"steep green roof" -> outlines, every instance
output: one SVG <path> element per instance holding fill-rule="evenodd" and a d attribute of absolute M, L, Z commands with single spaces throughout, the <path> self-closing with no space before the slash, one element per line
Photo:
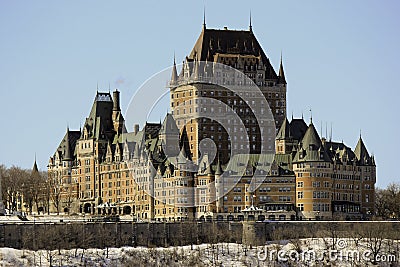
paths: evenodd
<path fill-rule="evenodd" d="M 160 133 L 168 135 L 169 134 L 179 134 L 179 130 L 173 117 L 172 114 L 168 113 L 167 114 L 161 126 Z"/>
<path fill-rule="evenodd" d="M 290 130 L 290 126 L 289 122 L 287 118 L 286 117 L 282 124 L 280 128 L 276 137 L 276 139 L 280 140 L 285 139 L 289 139 L 291 136 Z"/>
<path fill-rule="evenodd" d="M 321 141 L 321 140 L 313 124 L 311 123 L 308 128 L 302 140 L 302 145 L 303 149 L 307 149 L 311 146 L 316 150 L 320 148 L 322 144 Z"/>
<path fill-rule="evenodd" d="M 311 123 L 308 128 L 301 142 L 300 147 L 297 152 L 294 158 L 293 162 L 304 161 L 322 161 L 331 162 L 330 158 L 322 144 L 321 140 L 313 124 Z"/>
<path fill-rule="evenodd" d="M 359 162 L 359 164 L 364 165 L 371 163 L 370 155 L 369 154 L 363 141 L 361 135 L 354 151 L 356 157 Z"/>
<path fill-rule="evenodd" d="M 79 131 L 70 131 L 68 128 L 67 131 L 59 145 L 54 156 L 55 159 L 57 155 L 58 156 L 60 160 L 73 160 L 73 156 L 74 158 L 76 154 L 75 151 L 76 143 L 82 133 Z"/>

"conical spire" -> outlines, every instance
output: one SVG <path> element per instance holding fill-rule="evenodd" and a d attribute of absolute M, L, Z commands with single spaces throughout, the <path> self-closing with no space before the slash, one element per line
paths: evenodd
<path fill-rule="evenodd" d="M 204 5 L 203 14 L 203 30 L 207 29 L 206 28 L 206 14 L 205 7 Z"/>
<path fill-rule="evenodd" d="M 302 140 L 303 148 L 307 150 L 308 149 L 312 146 L 314 150 L 318 150 L 321 146 L 321 141 L 319 136 L 313 124 L 311 122 Z"/>
<path fill-rule="evenodd" d="M 178 77 L 176 66 L 175 56 L 175 52 L 174 55 L 174 60 L 172 72 L 171 78 L 171 82 L 170 80 L 171 85 L 172 85 L 176 84 Z"/>
<path fill-rule="evenodd" d="M 72 160 L 70 149 L 69 131 L 69 130 L 68 126 L 67 128 L 67 131 L 65 139 L 65 145 L 64 156 L 63 160 Z"/>
<path fill-rule="evenodd" d="M 32 172 L 38 172 L 39 171 L 38 168 L 36 160 L 36 156 L 35 154 L 35 159 L 34 164 L 32 170 Z"/>
<path fill-rule="evenodd" d="M 279 70 L 278 83 L 283 84 L 287 84 L 286 81 L 284 71 L 282 59 L 282 54 L 281 52 L 280 66 Z"/>
<path fill-rule="evenodd" d="M 165 117 L 160 129 L 160 134 L 165 134 L 163 135 L 172 134 L 178 134 L 179 136 L 179 130 L 173 117 L 171 113 L 167 113 L 167 114 Z"/>
<path fill-rule="evenodd" d="M 249 31 L 252 32 L 252 23 L 251 10 L 250 11 L 249 24 Z"/>
<path fill-rule="evenodd" d="M 361 134 L 358 141 L 358 142 L 354 151 L 355 154 L 358 161 L 362 164 L 366 164 L 370 157 L 365 145 L 362 139 Z"/>
<path fill-rule="evenodd" d="M 276 139 L 287 139 L 291 137 L 290 129 L 290 125 L 288 120 L 286 117 L 282 124 L 280 128 L 276 137 Z"/>
<path fill-rule="evenodd" d="M 218 156 L 216 168 L 215 175 L 221 175 L 223 173 L 219 157 Z"/>

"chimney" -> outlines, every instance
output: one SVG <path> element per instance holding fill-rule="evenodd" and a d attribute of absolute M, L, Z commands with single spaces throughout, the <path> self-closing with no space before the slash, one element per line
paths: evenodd
<path fill-rule="evenodd" d="M 120 93 L 117 88 L 113 93 L 113 111 L 120 111 Z"/>
<path fill-rule="evenodd" d="M 134 134 L 136 135 L 139 131 L 139 124 L 135 124 L 134 127 Z"/>

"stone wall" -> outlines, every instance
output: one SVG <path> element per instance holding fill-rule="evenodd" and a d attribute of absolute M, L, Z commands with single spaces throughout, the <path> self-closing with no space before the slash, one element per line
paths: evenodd
<path fill-rule="evenodd" d="M 242 243 L 248 245 L 263 245 L 266 241 L 273 240 L 328 236 L 334 234 L 345 238 L 358 229 L 373 227 L 392 234 L 392 238 L 400 239 L 400 222 L 334 222 L 324 221 L 302 222 L 192 222 L 168 223 L 142 223 L 120 222 L 95 223 L 91 222 L 81 223 L 44 223 L 0 224 L 0 247 L 24 248 L 29 249 L 65 249 L 94 247 L 98 248 L 128 246 L 164 247 L 206 243 L 228 242 L 235 243 Z"/>

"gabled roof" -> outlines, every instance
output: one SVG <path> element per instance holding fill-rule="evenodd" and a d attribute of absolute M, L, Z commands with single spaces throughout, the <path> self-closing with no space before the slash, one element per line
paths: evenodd
<path fill-rule="evenodd" d="M 332 160 L 336 161 L 338 163 L 342 163 L 346 161 L 349 162 L 349 161 L 353 161 L 355 159 L 355 155 L 353 151 L 347 146 L 342 142 L 340 142 L 342 143 L 329 141 L 330 142 L 325 142 L 325 149 L 329 154 Z"/>

